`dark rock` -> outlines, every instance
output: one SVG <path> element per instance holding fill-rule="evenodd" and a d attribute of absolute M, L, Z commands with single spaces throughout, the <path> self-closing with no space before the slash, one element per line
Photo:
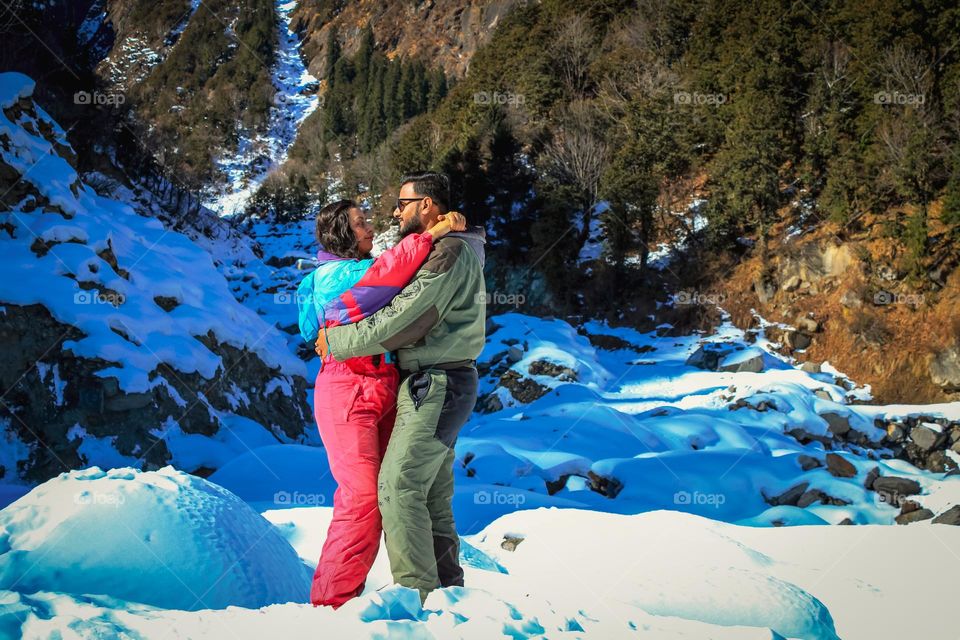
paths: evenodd
<path fill-rule="evenodd" d="M 916 481 L 911 479 L 893 476 L 881 476 L 874 481 L 873 485 L 873 489 L 878 492 L 894 496 L 904 496 L 917 495 L 921 493 L 921 487 Z"/>
<path fill-rule="evenodd" d="M 850 478 L 855 477 L 857 473 L 856 468 L 853 464 L 841 456 L 835 453 L 828 453 L 826 456 L 826 463 L 827 469 L 833 476 L 843 478 Z"/>
<path fill-rule="evenodd" d="M 271 256 L 263 262 L 268 266 L 279 269 L 289 267 L 295 265 L 300 258 L 293 256 Z"/>
<path fill-rule="evenodd" d="M 887 426 L 885 439 L 894 443 L 901 443 L 906 439 L 906 434 L 902 426 L 896 423 L 891 423 Z"/>
<path fill-rule="evenodd" d="M 758 354 L 739 361 L 730 363 L 724 362 L 718 366 L 718 371 L 731 372 L 749 372 L 758 373 L 763 371 L 764 367 L 764 362 L 762 354 Z"/>
<path fill-rule="evenodd" d="M 812 337 L 804 332 L 791 330 L 784 333 L 784 339 L 785 345 L 791 349 L 798 350 L 806 349 L 812 342 Z"/>
<path fill-rule="evenodd" d="M 827 448 L 832 448 L 834 443 L 830 437 L 812 434 L 800 427 L 796 427 L 785 432 L 800 443 L 805 445 L 811 442 L 818 442 L 822 444 Z"/>
<path fill-rule="evenodd" d="M 842 437 L 848 433 L 851 429 L 848 416 L 830 412 L 829 412 L 828 413 L 820 414 L 822 418 L 826 420 L 828 424 L 829 431 L 838 437 Z"/>
<path fill-rule="evenodd" d="M 685 363 L 688 366 L 693 366 L 700 369 L 716 371 L 722 358 L 732 352 L 731 348 L 710 344 L 701 344 L 687 359 Z"/>
<path fill-rule="evenodd" d="M 563 381 L 576 381 L 578 377 L 576 372 L 568 367 L 563 366 L 546 360 L 538 360 L 531 363 L 528 368 L 530 375 L 547 375 Z"/>
<path fill-rule="evenodd" d="M 805 482 L 794 486 L 777 496 L 771 498 L 764 496 L 766 501 L 772 506 L 796 506 L 798 501 L 807 490 L 809 483 Z"/>
<path fill-rule="evenodd" d="M 641 354 L 648 353 L 657 349 L 650 345 L 637 346 L 630 342 L 616 336 L 601 334 L 592 334 L 588 332 L 581 334 L 586 336 L 592 346 L 608 351 L 629 350 Z"/>
<path fill-rule="evenodd" d="M 804 454 L 797 455 L 797 460 L 803 470 L 806 471 L 823 466 L 820 460 L 814 457 Z"/>
<path fill-rule="evenodd" d="M 480 400 L 479 404 L 481 413 L 493 413 L 503 409 L 503 405 L 501 400 L 495 393 L 491 393 L 484 398 Z"/>
<path fill-rule="evenodd" d="M 513 397 L 518 401 L 526 404 L 534 401 L 542 397 L 548 393 L 549 389 L 533 380 L 522 376 L 517 371 L 509 370 L 499 378 L 499 385 L 508 389 Z"/>
<path fill-rule="evenodd" d="M 800 508 L 805 508 L 815 503 L 823 503 L 827 497 L 822 491 L 816 489 L 812 489 L 803 493 L 797 501 L 796 506 Z"/>
<path fill-rule="evenodd" d="M 856 524 L 848 517 L 847 517 L 842 520 L 842 521 L 837 524 L 847 526 Z"/>
<path fill-rule="evenodd" d="M 903 525 L 929 519 L 934 517 L 933 512 L 926 508 L 922 508 L 903 514 L 896 516 L 895 521 L 899 524 Z"/>
<path fill-rule="evenodd" d="M 911 500 L 903 500 L 900 505 L 901 509 L 901 515 L 903 515 L 917 510 L 921 508 L 921 505 L 915 501 Z"/>
<path fill-rule="evenodd" d="M 508 361 L 512 363 L 516 363 L 523 359 L 523 349 L 515 345 L 510 347 L 507 355 Z"/>
<path fill-rule="evenodd" d="M 944 451 L 934 451 L 927 456 L 924 467 L 928 470 L 937 473 L 942 473 L 950 469 L 956 469 L 958 465 L 954 460 L 947 456 Z"/>
<path fill-rule="evenodd" d="M 919 425 L 910 430 L 910 439 L 922 450 L 926 452 L 933 449 L 941 443 L 941 438 L 942 434 L 926 426 Z"/>
<path fill-rule="evenodd" d="M 568 480 L 572 474 L 563 474 L 555 480 L 549 480 L 545 482 L 548 494 L 549 495 L 553 495 L 565 488 Z"/>
<path fill-rule="evenodd" d="M 947 525 L 960 526 L 960 505 L 955 505 L 932 520 L 934 524 L 943 524 Z"/>
<path fill-rule="evenodd" d="M 615 478 L 609 478 L 599 475 L 592 471 L 588 471 L 588 480 L 589 488 L 594 491 L 609 498 L 615 498 L 618 493 L 622 490 L 623 486 L 622 482 Z"/>
<path fill-rule="evenodd" d="M 162 296 L 154 296 L 154 302 L 165 311 L 169 312 L 176 308 L 180 303 L 178 299 L 174 297 Z"/>
<path fill-rule="evenodd" d="M 880 472 L 879 467 L 875 467 L 867 473 L 864 483 L 864 487 L 869 490 L 873 490 L 876 479 L 880 477 Z"/>

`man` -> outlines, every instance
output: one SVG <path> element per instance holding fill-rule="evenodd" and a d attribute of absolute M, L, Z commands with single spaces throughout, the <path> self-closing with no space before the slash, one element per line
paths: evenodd
<path fill-rule="evenodd" d="M 464 232 L 454 232 L 437 241 L 422 268 L 388 306 L 359 322 L 327 329 L 318 337 L 317 350 L 323 357 L 328 350 L 337 360 L 397 350 L 401 379 L 397 400 L 397 420 L 378 477 L 378 500 L 392 573 L 396 583 L 420 590 L 421 602 L 437 586 L 463 586 L 463 572 L 459 562 L 459 542 L 452 513 L 454 446 L 458 433 L 471 414 L 476 401 L 478 379 L 475 362 L 485 343 L 484 233 L 480 227 Z M 449 182 L 444 174 L 424 173 L 404 176 L 393 216 L 399 220 L 401 236 L 429 230 L 450 207 Z"/>

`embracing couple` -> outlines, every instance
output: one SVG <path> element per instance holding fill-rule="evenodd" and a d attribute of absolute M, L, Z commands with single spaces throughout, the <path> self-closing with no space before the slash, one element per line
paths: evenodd
<path fill-rule="evenodd" d="M 317 216 L 318 266 L 298 287 L 301 333 L 323 359 L 315 387 L 315 417 L 337 487 L 332 519 L 311 586 L 311 603 L 336 607 L 361 593 L 378 551 L 382 529 L 394 582 L 420 591 L 421 601 L 435 588 L 463 584 L 463 571 L 459 563 L 459 541 L 452 513 L 454 446 L 458 433 L 474 409 L 477 393 L 476 361 L 485 343 L 483 228 L 466 231 L 464 217 L 450 210 L 449 180 L 441 173 L 421 173 L 403 177 L 393 216 L 400 222 L 400 243 L 372 259 L 373 227 L 354 201 L 344 200 L 326 205 Z"/>

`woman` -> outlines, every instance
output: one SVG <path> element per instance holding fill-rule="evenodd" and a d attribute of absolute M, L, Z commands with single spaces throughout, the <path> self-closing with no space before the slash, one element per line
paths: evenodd
<path fill-rule="evenodd" d="M 337 486 L 334 496 L 334 512 L 310 590 L 313 605 L 329 605 L 336 608 L 362 592 L 368 572 L 377 555 L 381 534 L 381 521 L 377 501 L 377 480 L 380 464 L 393 428 L 399 375 L 390 354 L 351 358 L 341 363 L 328 356 L 322 360 L 315 387 L 315 416 Z M 427 232 L 409 235 L 375 259 L 371 258 L 374 231 L 356 202 L 343 200 L 326 205 L 316 217 L 316 236 L 320 246 L 317 269 L 302 282 L 298 290 L 301 335 L 313 347 L 319 327 L 359 321 L 386 305 L 411 280 L 429 253 L 433 242 L 452 230 L 465 230 L 465 218 L 454 211 L 441 217 L 441 221 Z"/>

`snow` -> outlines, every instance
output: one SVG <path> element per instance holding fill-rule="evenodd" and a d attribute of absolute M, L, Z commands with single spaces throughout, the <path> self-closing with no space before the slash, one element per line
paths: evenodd
<path fill-rule="evenodd" d="M 170 609 L 193 610 L 234 606 L 254 608 L 303 598 L 303 586 L 312 573 L 277 530 L 233 494 L 209 482 L 168 467 L 155 472 L 140 472 L 126 467 L 106 471 L 93 467 L 63 474 L 43 484 L 0 512 L 0 589 L 28 594 L 45 591 L 79 594 L 98 594 Z"/>
<path fill-rule="evenodd" d="M 844 414 L 854 429 L 876 444 L 884 431 L 872 426 L 875 415 L 891 417 L 920 408 L 850 404 L 844 377 L 829 373 L 811 374 L 777 353 L 761 334 L 751 345 L 742 332 L 727 322 L 713 335 L 676 337 L 589 322 L 582 327 L 588 334 L 615 336 L 643 352 L 641 357 L 633 350 L 602 351 L 565 322 L 513 313 L 492 317 L 496 327 L 478 361 L 490 362 L 515 341 L 529 346 L 509 369 L 526 376 L 533 361 L 546 360 L 568 366 L 578 374 L 575 382 L 537 375 L 532 378 L 551 391 L 533 403 L 505 402 L 502 411 L 475 415 L 461 432 L 455 449 L 465 468 L 458 469 L 455 508 L 470 515 L 457 518 L 460 529 L 472 533 L 507 511 L 551 505 L 634 514 L 657 509 L 685 511 L 727 522 L 761 526 L 780 524 L 837 524 L 847 518 L 858 524 L 892 524 L 899 511 L 875 499 L 876 494 L 862 487 L 865 475 L 876 466 L 883 475 L 913 476 L 925 490 L 919 501 L 932 500 L 946 486 L 960 485 L 960 478 L 921 472 L 896 459 L 873 459 L 857 448 L 839 452 L 857 468 L 857 477 L 838 479 L 821 467 L 802 472 L 797 457 L 802 454 L 823 460 L 826 452 L 820 443 L 801 444 L 787 432 L 798 427 L 812 435 L 828 435 L 828 424 L 821 413 Z M 684 363 L 700 343 L 715 343 L 733 350 L 732 360 L 762 354 L 766 368 L 761 373 L 703 371 Z M 814 504 L 807 508 L 770 506 L 765 500 L 803 482 L 851 505 Z M 591 472 L 620 482 L 623 486 L 613 499 L 588 488 L 582 480 Z M 480 392 L 510 398 L 496 376 L 482 377 Z M 922 408 L 924 415 L 954 415 L 960 403 Z M 483 490 L 499 497 L 479 513 L 471 506 Z M 765 400 L 773 409 L 730 408 L 740 398 L 755 407 Z M 547 483 L 557 483 L 572 474 L 552 495 Z M 815 396 L 817 390 L 827 390 L 833 401 Z"/>
<path fill-rule="evenodd" d="M 648 264 L 653 268 L 661 271 L 669 268 L 675 258 L 681 253 L 687 249 L 690 239 L 690 235 L 698 233 L 707 227 L 708 220 L 702 209 L 707 201 L 702 198 L 694 198 L 683 211 L 670 213 L 676 218 L 682 220 L 684 224 L 678 224 L 674 230 L 674 238 L 667 242 L 659 243 L 656 249 L 651 250 L 647 258 Z"/>
<path fill-rule="evenodd" d="M 321 549 L 332 510 L 319 506 L 264 511 L 261 517 L 228 492 L 211 483 L 167 468 L 148 474 L 127 470 L 71 472 L 41 486 L 1 513 L 8 550 L 0 555 L 0 635 L 36 638 L 56 637 L 66 627 L 78 637 L 196 638 L 201 637 L 364 637 L 625 637 L 637 635 L 660 638 L 836 638 L 953 637 L 941 614 L 952 604 L 951 572 L 940 570 L 960 540 L 960 529 L 946 526 L 754 528 L 725 524 L 689 514 L 661 511 L 628 516 L 570 509 L 522 510 L 502 517 L 461 542 L 466 586 L 438 589 L 421 606 L 416 591 L 391 585 L 385 554 L 378 555 L 363 594 L 335 611 L 308 605 L 310 569 Z M 10 566 L 38 558 L 40 562 L 18 579 Z M 113 526 L 89 536 L 93 523 L 108 516 Z M 501 545 L 507 537 L 520 541 L 511 552 Z M 177 608 L 158 603 L 168 600 L 187 604 Z"/>
<path fill-rule="evenodd" d="M 83 358 L 99 358 L 117 365 L 101 369 L 97 375 L 116 378 L 124 391 L 145 391 L 160 383 L 148 376 L 162 362 L 185 374 L 198 373 L 209 380 L 224 366 L 220 358 L 195 338 L 212 332 L 219 341 L 257 353 L 268 366 L 277 367 L 283 376 L 306 375 L 303 363 L 291 353 L 278 333 L 253 311 L 237 303 L 207 253 L 182 234 L 165 229 L 156 219 L 141 217 L 125 203 L 102 197 L 78 179 L 76 172 L 45 138 L 30 132 L 40 130 L 38 123 L 51 127 L 58 139 L 64 132 L 37 106 L 37 122 L 15 123 L 0 114 L 0 132 L 13 142 L 2 151 L 3 161 L 18 171 L 35 190 L 63 210 L 65 215 L 36 208 L 30 196 L 0 217 L 11 227 L 12 238 L 3 243 L 8 275 L 0 286 L 0 301 L 20 305 L 43 304 L 60 323 L 72 325 L 84 333 L 82 338 L 65 341 L 64 348 Z M 7 105 L 31 94 L 34 83 L 19 73 L 0 74 L 0 103 Z M 168 313 L 153 300 L 160 296 L 175 298 L 180 304 Z M 53 245 L 42 255 L 30 250 L 34 239 Z M 119 272 L 103 257 L 111 252 L 116 258 Z"/>
<path fill-rule="evenodd" d="M 277 0 L 276 7 L 279 29 L 275 66 L 272 70 L 272 81 L 276 90 L 274 104 L 271 108 L 266 132 L 252 136 L 242 133 L 235 153 L 219 158 L 217 168 L 226 175 L 226 184 L 205 195 L 204 204 L 222 215 L 230 215 L 242 212 L 248 200 L 272 171 L 283 164 L 301 123 L 317 108 L 319 101 L 315 91 L 317 80 L 305 68 L 299 52 L 300 42 L 296 33 L 291 30 L 291 15 L 297 4 L 297 0 Z"/>
<path fill-rule="evenodd" d="M 848 445 L 832 451 L 854 466 L 854 478 L 837 478 L 821 467 L 802 471 L 799 455 L 823 459 L 828 451 L 818 441 L 802 445 L 788 432 L 798 428 L 816 437 L 829 434 L 826 412 L 842 415 L 877 448 L 882 434 L 873 421 L 913 417 L 960 419 L 960 403 L 869 406 L 870 392 L 824 362 L 819 373 L 805 373 L 761 332 L 750 338 L 727 320 L 711 335 L 672 336 L 665 325 L 648 333 L 590 320 L 576 327 L 563 320 L 511 313 L 494 316 L 483 354 L 480 394 L 499 397 L 503 409 L 473 415 L 457 441 L 455 510 L 467 587 L 437 590 L 422 607 L 415 592 L 393 585 L 385 552 L 379 555 L 362 594 L 337 611 L 309 606 L 309 585 L 332 515 L 335 484 L 313 428 L 306 443 L 290 444 L 251 420 L 214 411 L 223 427 L 211 437 L 185 432 L 171 419 L 150 431 L 164 441 L 178 467 L 217 469 L 205 480 L 173 469 L 139 472 L 109 437 L 98 437 L 78 423 L 66 433 L 88 468 L 62 475 L 30 490 L 11 471 L 32 453 L 9 422 L 1 425 L 0 544 L 0 637 L 292 637 L 512 637 L 805 638 L 953 637 L 944 615 L 952 604 L 960 529 L 925 522 L 891 527 L 898 510 L 863 485 L 870 471 L 917 480 L 922 493 L 911 498 L 938 514 L 960 502 L 960 477 L 931 473 L 889 457 L 889 450 Z M 162 361 L 183 372 L 211 375 L 223 364 L 194 337 L 212 331 L 219 339 L 257 353 L 280 373 L 262 380 L 265 393 L 292 394 L 291 375 L 316 376 L 317 357 L 299 360 L 294 291 L 303 274 L 293 263 L 313 255 L 312 220 L 281 226 L 254 221 L 243 232 L 259 241 L 263 258 L 234 237 L 188 238 L 123 202 L 140 197 L 119 187 L 112 199 L 93 193 L 26 118 L 14 123 L 2 116 L 0 129 L 12 142 L 2 158 L 70 218 L 43 212 L 26 200 L 4 216 L 18 241 L 5 244 L 7 263 L 18 269 L 0 285 L 0 303 L 47 305 L 54 317 L 85 332 L 66 349 L 112 362 L 101 374 L 117 377 L 126 391 L 171 383 L 147 375 Z M 684 363 L 702 343 L 724 347 L 724 366 L 761 358 L 763 371 L 704 371 Z M 846 504 L 772 506 L 767 500 L 802 482 Z M 545 395 L 531 402 L 520 402 L 499 379 L 506 369 L 545 388 Z M 0 104 L 8 107 L 34 90 L 28 77 L 0 73 Z M 61 403 L 64 382 L 57 366 L 40 364 L 39 377 Z M 251 395 L 233 385 L 226 393 L 235 408 L 251 404 Z M 590 342 L 599 335 L 620 339 L 628 347 L 607 351 Z M 27 249 L 35 236 L 55 244 L 42 256 Z M 159 295 L 176 298 L 180 305 L 166 313 L 152 299 Z M 38 108 L 37 115 L 65 145 L 65 133 Z M 565 370 L 562 378 L 543 373 L 543 361 Z M 108 247 L 117 256 L 118 270 L 101 256 Z M 277 5 L 287 22 L 293 3 Z"/>

